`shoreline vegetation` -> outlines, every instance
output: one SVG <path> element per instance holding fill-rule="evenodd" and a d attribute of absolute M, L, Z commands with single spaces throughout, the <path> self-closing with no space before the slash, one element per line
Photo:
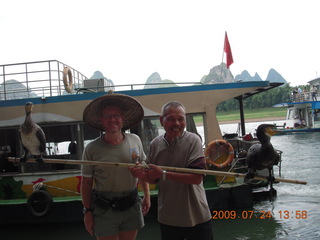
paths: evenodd
<path fill-rule="evenodd" d="M 250 110 L 244 110 L 244 116 L 245 122 L 256 122 L 285 120 L 286 116 L 286 108 L 275 108 L 271 107 L 271 108 L 258 109 Z M 240 112 L 238 111 L 231 111 L 229 112 L 218 112 L 217 115 L 217 119 L 219 124 L 239 123 L 240 121 Z"/>
<path fill-rule="evenodd" d="M 285 120 L 285 117 L 273 117 L 257 118 L 246 118 L 245 116 L 245 122 L 263 122 L 278 121 Z M 237 120 L 229 120 L 219 121 L 218 119 L 218 123 L 221 124 L 226 124 L 239 123 L 241 122 L 240 118 Z"/>

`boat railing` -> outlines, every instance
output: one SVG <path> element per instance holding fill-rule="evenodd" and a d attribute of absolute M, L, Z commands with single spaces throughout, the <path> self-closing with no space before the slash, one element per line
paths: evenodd
<path fill-rule="evenodd" d="M 0 100 L 7 100 L 40 97 L 47 97 L 58 96 L 68 94 L 66 90 L 63 78 L 67 79 L 69 84 L 71 81 L 75 88 L 82 85 L 82 82 L 87 79 L 83 74 L 68 65 L 56 60 L 48 60 L 44 61 L 29 62 L 21 63 L 0 65 Z M 64 71 L 67 66 L 70 74 L 67 77 Z"/>
<path fill-rule="evenodd" d="M 122 85 L 114 85 L 113 82 L 104 77 L 105 78 L 93 79 L 89 79 L 84 75 L 75 69 L 57 60 L 48 60 L 46 61 L 41 61 L 20 63 L 12 64 L 0 65 L 0 101 L 18 99 L 35 98 L 39 97 L 42 98 L 65 95 L 82 94 L 93 92 L 107 92 L 110 90 L 117 91 L 132 90 L 181 86 L 202 85 L 202 82 L 185 82 L 175 83 L 171 82 L 159 83 L 130 84 Z"/>
<path fill-rule="evenodd" d="M 304 102 L 313 101 L 312 94 L 311 92 L 301 92 L 303 93 L 299 93 L 291 94 L 290 100 L 293 102 Z M 317 91 L 315 98 L 317 101 L 318 93 Z"/>

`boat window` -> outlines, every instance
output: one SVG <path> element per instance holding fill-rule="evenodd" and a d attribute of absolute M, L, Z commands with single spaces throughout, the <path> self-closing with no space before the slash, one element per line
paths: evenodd
<path fill-rule="evenodd" d="M 47 154 L 50 155 L 57 155 L 76 154 L 76 145 L 77 145 L 75 141 L 63 141 L 65 142 L 53 143 L 51 142 L 47 143 Z"/>
<path fill-rule="evenodd" d="M 313 110 L 314 120 L 314 127 L 315 127 L 319 128 L 320 126 L 320 109 L 315 109 Z"/>
<path fill-rule="evenodd" d="M 160 123 L 158 115 L 157 117 L 149 117 L 144 119 L 143 121 L 143 125 L 141 134 L 139 134 L 144 148 L 145 153 L 148 154 L 149 150 L 149 146 L 151 141 L 156 137 L 161 135 L 164 134 L 164 130 Z"/>
<path fill-rule="evenodd" d="M 204 128 L 204 114 L 202 113 L 198 114 L 187 114 L 187 128 L 186 126 L 187 131 L 192 132 L 196 134 L 201 138 L 203 145 L 205 145 L 205 141 Z"/>
<path fill-rule="evenodd" d="M 294 110 L 295 109 L 289 109 L 288 112 L 287 117 L 288 121 L 290 119 L 294 119 L 294 113 L 295 115 Z"/>

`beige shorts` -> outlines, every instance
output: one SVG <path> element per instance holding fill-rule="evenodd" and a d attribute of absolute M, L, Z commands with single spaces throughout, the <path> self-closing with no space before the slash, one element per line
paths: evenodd
<path fill-rule="evenodd" d="M 115 235 L 123 231 L 131 231 L 141 229 L 144 225 L 144 219 L 142 213 L 141 198 L 134 206 L 127 210 L 123 211 L 114 210 L 111 208 L 105 209 L 95 206 L 93 211 L 95 228 L 94 228 L 96 236 L 110 236 Z"/>

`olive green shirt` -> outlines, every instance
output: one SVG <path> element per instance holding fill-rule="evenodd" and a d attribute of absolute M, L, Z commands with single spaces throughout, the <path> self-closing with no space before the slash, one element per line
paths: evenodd
<path fill-rule="evenodd" d="M 86 147 L 83 154 L 83 160 L 92 161 L 112 162 L 121 163 L 135 163 L 138 156 L 141 161 L 146 159 L 140 138 L 136 135 L 127 133 L 123 133 L 125 137 L 123 142 L 117 145 L 106 144 L 100 137 L 89 143 Z M 129 191 L 137 187 L 137 179 L 133 177 L 128 168 L 112 166 L 105 166 L 83 165 L 82 168 L 82 177 L 93 177 L 94 181 L 94 189 L 98 191 L 107 191 L 118 192 Z"/>

